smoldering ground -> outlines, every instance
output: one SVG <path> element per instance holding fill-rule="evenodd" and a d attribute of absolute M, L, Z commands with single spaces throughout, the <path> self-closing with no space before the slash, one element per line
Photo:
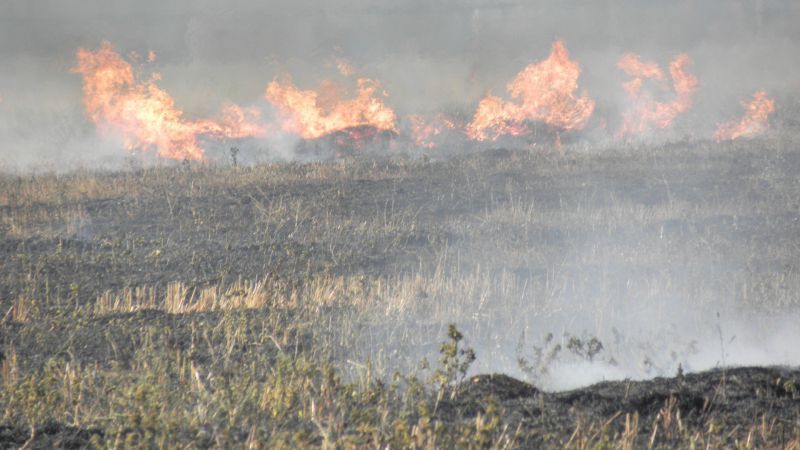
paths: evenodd
<path fill-rule="evenodd" d="M 415 362 L 436 352 L 427 336 L 442 334 L 448 319 L 455 321 L 480 356 L 473 366 L 474 373 L 503 372 L 531 381 L 537 386 L 552 389 L 573 388 L 605 379 L 642 379 L 732 365 L 794 365 L 798 362 L 795 300 L 798 280 L 789 250 L 782 247 L 795 239 L 799 219 L 780 192 L 794 184 L 792 172 L 797 159 L 772 153 L 781 144 L 760 142 L 748 154 L 761 162 L 749 166 L 743 154 L 732 156 L 755 143 L 738 144 L 723 151 L 709 143 L 628 149 L 596 160 L 587 155 L 569 157 L 567 161 L 539 161 L 523 175 L 510 168 L 521 163 L 486 155 L 480 158 L 481 169 L 461 181 L 466 191 L 486 189 L 488 197 L 483 214 L 441 220 L 453 238 L 432 263 L 429 275 L 410 279 L 405 308 L 387 309 L 387 319 L 367 329 L 367 353 L 397 362 Z M 493 175 L 479 173 L 498 169 Z"/>
<path fill-rule="evenodd" d="M 307 329 L 315 345 L 356 376 L 367 366 L 380 378 L 417 370 L 423 358 L 435 364 L 448 324 L 455 323 L 479 356 L 471 369 L 476 373 L 503 372 L 548 389 L 565 389 L 605 379 L 648 378 L 729 365 L 797 364 L 796 333 L 798 275 L 797 252 L 796 171 L 800 164 L 793 139 L 772 136 L 761 140 L 625 148 L 599 155 L 570 148 L 559 151 L 495 150 L 438 161 L 345 161 L 334 164 L 283 165 L 234 168 L 197 166 L 36 177 L 4 177 L 2 298 L 13 303 L 28 298 L 43 298 L 39 311 L 76 304 L 93 313 L 80 335 L 68 339 L 69 327 L 53 331 L 47 321 L 27 320 L 12 340 L 23 362 L 36 367 L 64 347 L 51 342 L 68 341 L 71 358 L 86 362 L 128 358 L 135 353 L 131 339 L 97 338 L 110 314 L 132 314 L 141 308 L 180 314 L 136 296 L 153 288 L 156 298 L 178 291 L 188 310 L 204 288 L 232 293 L 241 280 L 263 280 L 255 295 L 282 308 L 312 307 L 314 318 L 285 327 Z M 191 314 L 164 319 L 186 325 Z"/>
<path fill-rule="evenodd" d="M 452 172 L 447 160 L 399 182 L 388 176 L 360 193 L 356 176 L 345 184 L 352 198 L 320 211 L 309 206 L 315 190 L 282 193 L 295 201 L 295 232 L 307 226 L 305 238 L 289 237 L 283 223 L 256 228 L 269 242 L 253 242 L 247 233 L 221 236 L 249 257 L 233 262 L 210 255 L 216 243 L 203 240 L 208 250 L 196 266 L 179 262 L 165 273 L 203 283 L 220 282 L 213 268 L 222 261 L 247 278 L 275 269 L 259 259 L 259 245 L 313 247 L 309 257 L 297 256 L 282 269 L 342 262 L 336 248 L 356 254 L 358 263 L 345 269 L 395 278 L 394 302 L 386 304 L 383 318 L 371 317 L 342 359 L 381 363 L 387 372 L 437 355 L 437 342 L 448 322 L 457 322 L 478 355 L 475 372 L 506 372 L 558 390 L 607 378 L 646 377 L 732 364 L 797 364 L 795 318 L 797 283 L 796 251 L 797 221 L 793 203 L 797 162 L 789 129 L 760 141 L 715 146 L 706 140 L 718 123 L 741 115 L 740 102 L 761 88 L 785 99 L 778 111 L 790 110 L 800 77 L 800 35 L 795 25 L 800 13 L 794 2 L 686 2 L 435 2 L 229 3 L 224 6 L 201 2 L 6 2 L 0 6 L 0 150 L 4 166 L 61 168 L 69 160 L 88 167 L 124 165 L 129 157 L 116 137 L 99 135 L 82 112 L 80 76 L 70 72 L 77 47 L 97 48 L 104 39 L 114 43 L 121 53 L 156 51 L 160 83 L 189 117 L 209 117 L 225 102 L 260 104 L 266 82 L 288 72 L 299 86 L 312 86 L 336 74 L 335 59 L 344 57 L 363 75 L 380 80 L 399 116 L 452 109 L 470 114 L 487 91 L 503 94 L 506 82 L 528 63 L 545 58 L 553 39 L 563 39 L 583 69 L 579 83 L 599 105 L 595 116 L 613 130 L 627 102 L 616 60 L 630 50 L 665 67 L 677 53 L 688 52 L 700 84 L 693 109 L 678 118 L 673 130 L 629 144 L 612 141 L 602 132 L 588 130 L 562 155 L 545 151 L 535 157 L 514 151 L 457 158 Z M 80 221 L 92 222 L 91 234 L 69 235 L 75 227 L 49 228 L 44 250 L 57 245 L 60 232 L 79 242 L 123 232 L 118 217 L 102 211 L 125 206 L 87 205 Z M 399 241 L 373 236 L 372 246 L 330 234 L 325 252 L 311 238 L 321 225 L 315 217 L 343 217 L 355 241 L 359 232 L 406 232 Z M 285 137 L 284 141 L 243 145 L 242 157 L 293 159 L 296 139 Z M 10 230 L 23 240 L 38 235 L 36 219 L 4 213 Z M 172 241 L 173 261 L 199 261 L 175 242 L 194 248 L 200 233 Z M 187 217 L 165 226 L 142 208 L 132 214 L 166 235 Z M 83 272 L 86 302 L 119 285 L 92 284 L 91 274 Z M 163 275 L 138 274 L 124 283 L 164 283 Z M 359 214 L 382 220 L 380 226 L 357 228 Z M 144 265 L 157 245 L 150 243 L 134 261 Z M 596 337 L 603 350 L 589 356 L 585 344 Z M 151 201 L 173 212 L 171 197 Z M 4 294 L 18 293 L 13 281 L 5 281 Z M 679 141 L 685 150 L 650 142 Z M 213 196 L 198 201 L 216 212 Z M 244 205 L 242 222 L 258 208 Z M 64 293 L 72 281 L 60 278 Z M 134 269 L 118 267 L 118 276 Z M 227 142 L 219 152 L 226 159 Z"/>
<path fill-rule="evenodd" d="M 326 164 L 268 164 L 235 167 L 207 164 L 32 176 L 0 176 L 0 332 L 3 383 L 0 407 L 6 420 L 0 440 L 13 447 L 30 442 L 50 447 L 142 439 L 149 434 L 176 444 L 235 446 L 249 441 L 280 442 L 303 439 L 306 447 L 327 439 L 368 444 L 384 434 L 387 442 L 430 417 L 438 444 L 457 442 L 489 416 L 495 440 L 505 440 L 505 429 L 517 429 L 509 447 L 564 446 L 582 432 L 586 439 L 683 447 L 699 441 L 780 446 L 795 435 L 798 370 L 757 367 L 733 369 L 736 364 L 797 364 L 797 171 L 800 167 L 796 136 L 780 133 L 757 139 L 718 143 L 706 141 L 628 147 L 599 153 L 578 148 L 484 151 L 438 161 L 352 158 Z M 569 392 L 545 393 L 605 380 L 620 379 Z M 467 346 L 477 355 L 465 379 L 459 369 L 470 360 Z M 455 348 L 450 323 L 465 336 Z M 342 424 L 334 438 L 326 434 L 327 424 Z M 651 378 L 670 376 L 637 383 L 622 378 Z"/>

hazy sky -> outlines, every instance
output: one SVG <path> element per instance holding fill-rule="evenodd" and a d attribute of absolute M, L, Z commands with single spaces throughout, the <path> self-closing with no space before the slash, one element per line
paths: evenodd
<path fill-rule="evenodd" d="M 359 74 L 379 79 L 390 95 L 388 103 L 401 114 L 449 108 L 472 109 L 486 92 L 503 93 L 506 82 L 528 63 L 546 57 L 553 39 L 562 39 L 584 70 L 580 82 L 598 102 L 599 110 L 613 109 L 623 95 L 619 85 L 625 80 L 614 65 L 624 51 L 634 51 L 665 66 L 674 55 L 688 51 L 701 84 L 696 111 L 699 117 L 714 117 L 733 108 L 758 88 L 792 93 L 800 83 L 800 2 L 789 0 L 646 1 L 642 0 L 522 0 L 304 1 L 261 1 L 153 0 L 133 1 L 0 0 L 0 155 L 4 159 L 39 158 L 66 151 L 71 139 L 93 133 L 80 111 L 81 77 L 71 72 L 77 47 L 96 49 L 106 39 L 122 53 L 156 51 L 158 58 L 151 68 L 164 76 L 161 82 L 190 117 L 212 114 L 224 100 L 247 104 L 262 99 L 264 87 L 276 75 L 289 73 L 300 87 L 313 87 L 324 77 L 335 76 L 335 58 L 347 58 Z"/>

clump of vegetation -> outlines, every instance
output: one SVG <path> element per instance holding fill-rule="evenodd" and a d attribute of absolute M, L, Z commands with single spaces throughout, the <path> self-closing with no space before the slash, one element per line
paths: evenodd
<path fill-rule="evenodd" d="M 463 336 L 457 329 L 455 324 L 449 324 L 447 333 L 448 339 L 440 347 L 440 367 L 434 373 L 433 378 L 435 383 L 443 390 L 448 387 L 462 383 L 465 378 L 471 364 L 475 361 L 476 357 L 474 350 L 470 348 L 463 348 L 461 343 Z M 451 397 L 455 396 L 456 391 L 452 391 Z"/>

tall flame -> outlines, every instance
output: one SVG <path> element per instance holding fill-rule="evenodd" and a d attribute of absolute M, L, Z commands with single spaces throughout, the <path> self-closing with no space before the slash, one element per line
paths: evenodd
<path fill-rule="evenodd" d="M 156 73 L 147 81 L 138 81 L 131 66 L 115 51 L 111 44 L 105 41 L 96 52 L 80 48 L 77 53 L 77 64 L 73 71 L 83 76 L 83 102 L 87 115 L 100 129 L 117 133 L 122 137 L 125 147 L 130 150 L 155 148 L 159 156 L 174 159 L 204 160 L 204 153 L 198 142 L 198 137 L 203 135 L 215 138 L 238 138 L 262 135 L 266 132 L 260 124 L 260 112 L 256 109 L 244 108 L 234 105 L 225 106 L 221 120 L 186 120 L 170 95 L 155 83 L 161 78 Z M 155 54 L 151 52 L 147 55 L 149 60 L 155 59 Z"/>
<path fill-rule="evenodd" d="M 378 130 L 396 132 L 396 116 L 393 110 L 387 106 L 379 96 L 387 96 L 385 92 L 381 91 L 379 82 L 364 78 L 357 79 L 358 88 L 356 96 L 350 99 L 343 99 L 341 95 L 339 85 L 329 81 L 323 82 L 318 90 L 300 90 L 289 81 L 281 82 L 276 80 L 269 83 L 264 96 L 277 108 L 282 121 L 282 128 L 286 131 L 307 139 L 315 139 L 339 131 L 360 127 L 372 127 Z"/>
<path fill-rule="evenodd" d="M 676 95 L 672 101 L 666 102 L 658 102 L 646 91 L 642 89 L 645 80 L 649 79 L 657 81 L 663 88 L 668 89 L 663 72 L 657 64 L 642 62 L 640 56 L 630 53 L 622 56 L 616 65 L 633 79 L 624 83 L 623 87 L 633 102 L 633 108 L 623 114 L 623 126 L 616 135 L 620 138 L 629 135 L 640 134 L 654 127 L 662 129 L 667 128 L 677 116 L 691 108 L 693 102 L 693 98 L 698 86 L 698 81 L 696 77 L 686 71 L 686 66 L 691 62 L 687 54 L 679 54 L 670 64 L 669 69 L 672 82 L 672 88 Z"/>
<path fill-rule="evenodd" d="M 774 100 L 770 99 L 765 91 L 760 90 L 755 93 L 752 101 L 743 103 L 746 111 L 745 116 L 739 121 L 728 122 L 720 125 L 715 132 L 714 137 L 717 142 L 725 140 L 732 140 L 743 137 L 747 138 L 756 136 L 765 132 L 769 127 L 768 118 L 775 110 L 775 105 Z"/>
<path fill-rule="evenodd" d="M 579 87 L 577 81 L 581 72 L 579 65 L 570 59 L 567 49 L 562 41 L 555 41 L 548 59 L 528 65 L 505 87 L 514 101 L 505 101 L 498 97 L 489 95 L 480 102 L 472 121 L 467 127 L 467 135 L 471 138 L 477 140 L 495 139 L 502 135 L 519 135 L 529 133 L 526 121 L 536 121 L 543 122 L 554 129 L 566 131 L 582 129 L 593 112 L 595 104 L 585 90 L 577 97 L 575 93 Z"/>

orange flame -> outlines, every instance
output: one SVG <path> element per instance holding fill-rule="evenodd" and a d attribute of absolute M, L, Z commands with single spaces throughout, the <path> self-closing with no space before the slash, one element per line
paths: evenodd
<path fill-rule="evenodd" d="M 242 108 L 235 105 L 226 106 L 221 120 L 186 120 L 170 95 L 156 85 L 159 75 L 154 73 L 150 80 L 143 82 L 136 79 L 131 65 L 116 53 L 110 43 L 104 42 L 96 53 L 85 49 L 79 49 L 77 53 L 78 64 L 72 71 L 83 75 L 83 102 L 87 115 L 100 129 L 115 132 L 122 136 L 125 147 L 129 150 L 155 148 L 159 156 L 174 159 L 204 160 L 203 151 L 198 142 L 198 137 L 204 135 L 215 138 L 238 138 L 263 135 L 266 131 L 259 125 L 260 115 L 259 110 Z M 147 59 L 155 59 L 155 54 L 150 52 Z"/>
<path fill-rule="evenodd" d="M 677 116 L 691 108 L 694 94 L 698 86 L 698 79 L 684 69 L 691 62 L 687 54 L 680 54 L 670 64 L 669 68 L 672 81 L 672 87 L 676 95 L 675 99 L 669 102 L 657 102 L 649 93 L 642 90 L 644 80 L 651 79 L 658 81 L 661 86 L 666 89 L 664 74 L 658 64 L 642 62 L 639 56 L 635 54 L 629 53 L 622 56 L 617 64 L 620 69 L 633 78 L 622 86 L 634 102 L 634 107 L 623 115 L 623 124 L 617 135 L 618 139 L 627 135 L 640 134 L 648 130 L 651 126 L 662 129 L 667 128 Z"/>
<path fill-rule="evenodd" d="M 310 90 L 300 90 L 289 81 L 284 82 L 272 81 L 267 87 L 265 95 L 266 99 L 275 105 L 282 120 L 282 128 L 286 131 L 307 139 L 315 139 L 338 131 L 367 126 L 378 130 L 396 132 L 396 117 L 394 111 L 386 105 L 378 95 L 380 87 L 378 82 L 364 78 L 357 79 L 358 88 L 357 95 L 349 100 L 342 99 L 339 85 L 329 81 L 323 82 L 318 91 Z M 382 96 L 388 96 L 385 92 L 381 91 Z"/>
<path fill-rule="evenodd" d="M 570 59 L 567 49 L 562 41 L 554 41 L 550 55 L 546 60 L 531 64 L 518 73 L 512 81 L 507 84 L 506 88 L 516 102 L 504 101 L 498 97 L 490 95 L 484 98 L 479 104 L 473 119 L 467 128 L 467 135 L 475 140 L 495 139 L 502 135 L 521 135 L 530 132 L 525 121 L 540 121 L 556 129 L 566 131 L 582 129 L 593 112 L 595 104 L 584 90 L 580 96 L 575 95 L 578 85 L 577 81 L 581 72 L 579 65 Z"/>
<path fill-rule="evenodd" d="M 434 141 L 436 136 L 438 136 L 446 130 L 452 130 L 456 128 L 455 122 L 441 114 L 437 114 L 434 118 L 428 121 L 419 115 L 412 115 L 408 116 L 410 127 L 409 131 L 412 139 L 417 146 L 430 149 L 434 148 L 438 145 Z"/>
<path fill-rule="evenodd" d="M 754 95 L 753 100 L 748 103 L 742 103 L 746 111 L 745 116 L 739 121 L 728 122 L 720 125 L 713 136 L 717 142 L 725 140 L 732 140 L 743 137 L 747 138 L 756 136 L 765 132 L 769 127 L 768 118 L 775 110 L 775 105 L 774 100 L 770 99 L 765 91 L 757 91 Z"/>

